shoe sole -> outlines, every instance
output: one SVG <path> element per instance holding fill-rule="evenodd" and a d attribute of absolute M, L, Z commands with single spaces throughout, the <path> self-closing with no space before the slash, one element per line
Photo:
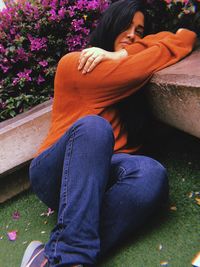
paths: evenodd
<path fill-rule="evenodd" d="M 30 259 L 34 251 L 38 246 L 42 245 L 42 242 L 38 241 L 32 241 L 28 246 L 25 251 L 24 254 L 21 265 L 20 267 L 27 267 L 25 266 L 29 263 L 28 262 Z"/>

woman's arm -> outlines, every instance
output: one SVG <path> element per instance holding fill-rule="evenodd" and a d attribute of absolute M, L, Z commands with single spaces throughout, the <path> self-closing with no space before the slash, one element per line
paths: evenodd
<path fill-rule="evenodd" d="M 128 56 L 129 55 L 134 55 L 156 44 L 156 42 L 160 41 L 163 39 L 174 35 L 173 33 L 165 31 L 156 34 L 152 34 L 145 37 L 145 39 L 142 39 L 133 43 L 132 45 L 128 45 L 126 48 L 116 52 L 110 52 L 103 49 L 97 47 L 93 47 L 85 49 L 81 52 L 79 61 L 78 70 L 85 74 L 92 71 L 98 64 L 104 61 L 109 60 L 116 60 L 124 58 Z M 180 29 L 176 32 L 178 33 L 187 29 Z"/>
<path fill-rule="evenodd" d="M 140 40 L 125 48 L 128 54 L 130 55 L 134 55 L 137 51 L 140 52 L 147 48 L 154 46 L 156 43 L 166 39 L 167 38 L 174 38 L 174 36 L 178 36 L 183 41 L 185 45 L 189 45 L 193 44 L 193 47 L 196 40 L 197 35 L 193 32 L 187 29 L 181 28 L 178 30 L 177 30 L 176 34 L 167 31 L 163 31 L 156 34 L 147 35 L 146 37 Z"/>
<path fill-rule="evenodd" d="M 135 55 L 131 55 L 121 60 L 113 61 L 111 60 L 105 61 L 100 64 L 90 73 L 83 75 L 79 72 L 77 72 L 77 86 L 81 88 L 84 97 L 88 103 L 92 103 L 96 107 L 103 107 L 111 105 L 132 94 L 144 85 L 151 77 L 153 73 L 175 63 L 190 53 L 192 50 L 196 40 L 196 34 L 188 30 L 183 30 L 169 35 L 159 41 L 153 42 L 153 40 L 148 37 L 140 40 L 140 44 L 149 47 Z"/>
<path fill-rule="evenodd" d="M 183 30 L 175 34 L 171 34 L 164 38 L 154 43 L 152 39 L 150 40 L 146 37 L 140 41 L 140 44 L 146 47 L 148 47 L 135 55 L 131 55 L 121 60 L 108 60 L 101 63 L 91 72 L 85 75 L 77 70 L 78 64 L 78 60 L 80 53 L 75 53 L 69 54 L 62 60 L 66 63 L 65 67 L 62 67 L 63 71 L 59 74 L 66 77 L 66 65 L 70 67 L 70 66 L 74 66 L 72 71 L 73 75 L 72 83 L 79 91 L 86 104 L 93 108 L 100 108 L 109 106 L 132 94 L 140 88 L 151 78 L 152 74 L 159 70 L 175 63 L 187 55 L 191 52 L 195 43 L 196 37 L 195 33 L 188 30 Z"/>

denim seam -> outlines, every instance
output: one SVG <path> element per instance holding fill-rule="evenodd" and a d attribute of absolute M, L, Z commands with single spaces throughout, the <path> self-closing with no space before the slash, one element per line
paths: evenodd
<path fill-rule="evenodd" d="M 65 207 L 61 216 L 61 221 L 63 224 L 63 220 L 66 209 L 67 204 L 68 190 L 68 184 L 69 178 L 68 180 L 69 174 L 69 169 L 71 158 L 73 147 L 73 145 L 75 137 L 75 127 L 72 132 L 72 135 L 70 139 L 69 140 L 69 150 L 67 154 L 67 155 L 69 159 L 67 163 L 68 163 L 66 170 L 65 168 L 66 182 L 64 188 L 65 198 L 64 200 L 66 204 L 65 203 Z"/>
<path fill-rule="evenodd" d="M 120 181 L 123 177 L 123 176 L 127 174 L 127 173 L 126 169 L 122 166 L 118 166 L 120 167 L 118 168 L 122 170 L 122 172 L 118 178 Z"/>
<path fill-rule="evenodd" d="M 68 159 L 65 170 L 64 171 L 64 177 L 66 177 L 65 180 L 63 188 L 64 194 L 64 200 L 65 206 L 61 215 L 60 216 L 58 223 L 64 224 L 63 223 L 64 215 L 66 211 L 67 205 L 68 189 L 68 185 L 69 169 L 71 157 L 72 153 L 75 134 L 75 133 L 76 127 L 72 128 L 71 137 L 69 139 L 69 144 L 68 142 L 69 147 L 67 152 L 66 150 L 66 154 Z M 55 242 L 54 255 L 55 256 L 56 256 L 56 252 L 59 238 L 60 235 L 64 229 L 60 230 L 59 231 L 59 235 L 56 240 Z"/>

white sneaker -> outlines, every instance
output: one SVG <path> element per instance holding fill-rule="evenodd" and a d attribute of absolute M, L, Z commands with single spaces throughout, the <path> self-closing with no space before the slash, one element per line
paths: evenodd
<path fill-rule="evenodd" d="M 44 251 L 44 244 L 39 241 L 32 241 L 28 246 L 25 251 L 24 254 L 20 267 L 26 267 L 37 266 L 34 263 L 34 261 L 39 262 L 37 259 L 38 258 L 43 258 L 44 261 L 44 257 L 42 255 Z M 38 267 L 40 266 L 38 265 L 37 265 Z"/>

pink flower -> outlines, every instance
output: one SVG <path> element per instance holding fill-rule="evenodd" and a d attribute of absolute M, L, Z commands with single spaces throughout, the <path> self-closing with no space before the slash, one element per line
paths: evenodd
<path fill-rule="evenodd" d="M 19 211 L 14 211 L 16 212 L 13 212 L 12 216 L 13 220 L 18 220 L 20 218 L 20 214 Z"/>
<path fill-rule="evenodd" d="M 55 10 L 53 9 L 52 8 L 49 12 L 49 13 L 51 16 L 50 15 L 49 20 L 53 20 L 53 21 L 57 19 L 57 15 Z"/>
<path fill-rule="evenodd" d="M 40 75 L 39 75 L 37 80 L 37 84 L 40 85 L 40 83 L 42 83 L 46 80 Z"/>
<path fill-rule="evenodd" d="M 65 16 L 66 12 L 66 8 L 62 7 L 63 8 L 59 9 L 58 14 L 60 19 L 63 19 Z"/>
<path fill-rule="evenodd" d="M 93 1 L 88 1 L 87 4 L 87 9 L 92 10 L 98 9 L 99 7 L 99 1 L 95 0 Z"/>
<path fill-rule="evenodd" d="M 6 52 L 6 50 L 2 44 L 0 44 L 0 53 L 2 54 Z"/>
<path fill-rule="evenodd" d="M 55 211 L 50 208 L 48 208 L 47 215 L 48 216 L 52 215 L 54 212 Z"/>
<path fill-rule="evenodd" d="M 14 27 L 10 29 L 10 33 L 13 35 L 17 34 L 16 33 L 16 31 Z"/>
<path fill-rule="evenodd" d="M 15 241 L 17 238 L 17 230 L 15 230 L 7 233 L 9 241 L 10 240 L 11 241 Z"/>
<path fill-rule="evenodd" d="M 88 36 L 90 32 L 90 30 L 86 28 L 82 28 L 82 32 Z"/>
<path fill-rule="evenodd" d="M 30 81 L 33 79 L 29 76 L 32 72 L 32 70 L 28 69 L 24 69 L 24 71 L 22 72 L 20 72 L 16 75 L 20 78 L 18 79 L 25 79 L 26 81 Z"/>
<path fill-rule="evenodd" d="M 173 1 L 171 0 L 165 0 L 166 3 L 169 4 Z"/>
<path fill-rule="evenodd" d="M 50 208 L 48 208 L 47 212 L 44 212 L 39 215 L 42 216 L 47 216 L 48 217 L 54 213 L 54 212 L 55 211 Z"/>
<path fill-rule="evenodd" d="M 4 65 L 0 64 L 0 68 L 2 69 L 3 73 L 7 73 L 9 69 L 9 67 Z"/>
<path fill-rule="evenodd" d="M 68 9 L 69 16 L 72 17 L 75 15 L 75 7 L 74 6 L 70 6 Z"/>
<path fill-rule="evenodd" d="M 26 54 L 25 50 L 22 48 L 18 48 L 16 51 L 17 55 L 16 59 L 19 60 L 29 61 L 28 60 L 28 54 Z"/>
<path fill-rule="evenodd" d="M 84 20 L 83 19 L 75 20 L 76 19 L 72 20 L 72 23 L 71 23 L 75 31 L 77 31 L 81 30 L 84 23 Z"/>
<path fill-rule="evenodd" d="M 29 34 L 28 33 L 28 38 L 31 44 L 30 47 L 32 52 L 33 51 L 37 51 L 42 49 L 46 49 L 47 47 L 47 38 L 43 37 L 41 38 L 37 38 L 33 37 Z"/>
<path fill-rule="evenodd" d="M 44 67 L 46 67 L 48 64 L 49 63 L 45 60 L 41 61 L 39 61 L 39 64 Z"/>
<path fill-rule="evenodd" d="M 66 38 L 66 43 L 68 46 L 69 51 L 72 52 L 70 51 L 81 50 L 85 45 L 85 43 L 86 41 L 80 33 L 79 35 L 69 36 Z"/>
<path fill-rule="evenodd" d="M 69 1 L 67 0 L 60 0 L 60 6 L 62 6 L 62 7 L 68 4 Z"/>
<path fill-rule="evenodd" d="M 12 84 L 14 86 L 18 84 L 19 80 L 19 78 L 14 78 Z"/>

